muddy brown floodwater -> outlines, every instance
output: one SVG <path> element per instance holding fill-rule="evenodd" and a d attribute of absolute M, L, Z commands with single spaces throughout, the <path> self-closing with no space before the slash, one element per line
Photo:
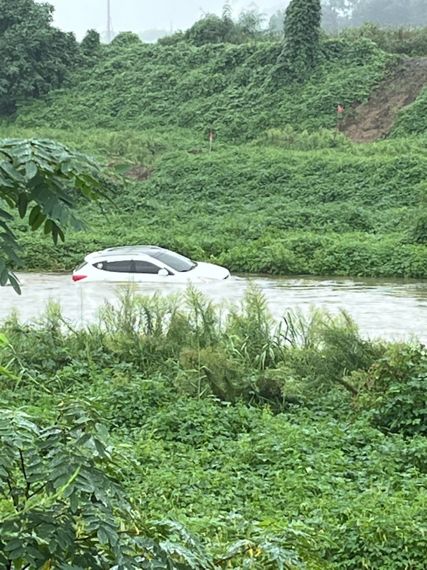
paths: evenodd
<path fill-rule="evenodd" d="M 288 309 L 297 309 L 307 313 L 311 307 L 322 308 L 334 313 L 342 309 L 348 312 L 358 324 L 363 335 L 370 338 L 382 338 L 392 340 L 407 340 L 415 337 L 427 344 L 427 281 L 335 279 L 303 277 L 299 278 L 250 276 L 252 277 L 234 277 L 222 282 L 195 285 L 221 307 L 240 302 L 249 283 L 254 282 L 265 295 L 272 314 L 279 319 Z M 63 316 L 75 325 L 85 325 L 97 320 L 100 307 L 107 301 L 117 303 L 118 285 L 103 283 L 91 284 L 73 284 L 70 275 L 44 274 L 18 274 L 23 283 L 21 296 L 16 295 L 10 287 L 0 288 L 0 321 L 4 320 L 13 311 L 17 311 L 20 319 L 26 322 L 38 320 L 50 300 L 61 304 Z M 185 290 L 185 286 L 141 284 L 134 288 L 143 295 L 156 293 L 172 294 Z"/>

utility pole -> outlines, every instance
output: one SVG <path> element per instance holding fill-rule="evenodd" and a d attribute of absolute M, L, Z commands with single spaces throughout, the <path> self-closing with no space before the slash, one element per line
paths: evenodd
<path fill-rule="evenodd" d="M 111 11 L 111 0 L 107 0 L 107 41 L 109 44 L 112 40 L 112 30 Z"/>

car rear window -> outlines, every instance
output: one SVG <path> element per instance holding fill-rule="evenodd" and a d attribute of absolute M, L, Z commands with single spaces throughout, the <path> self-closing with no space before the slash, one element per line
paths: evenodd
<path fill-rule="evenodd" d="M 97 262 L 94 266 L 99 269 L 110 272 L 127 273 L 131 273 L 132 269 L 131 268 L 131 260 L 122 260 L 120 261 L 113 261 L 115 262 L 109 261 Z"/>

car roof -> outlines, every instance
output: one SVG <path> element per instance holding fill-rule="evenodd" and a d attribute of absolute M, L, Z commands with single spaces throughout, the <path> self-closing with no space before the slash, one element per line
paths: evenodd
<path fill-rule="evenodd" d="M 138 245 L 134 246 L 127 246 L 108 248 L 107 249 L 89 254 L 85 259 L 89 260 L 100 257 L 107 258 L 111 258 L 132 255 L 147 255 L 155 257 L 157 253 L 158 254 L 162 252 L 167 252 L 169 251 L 157 246 L 145 245 Z"/>

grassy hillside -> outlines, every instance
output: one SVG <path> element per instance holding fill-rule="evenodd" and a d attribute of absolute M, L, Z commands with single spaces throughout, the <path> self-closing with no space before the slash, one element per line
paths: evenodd
<path fill-rule="evenodd" d="M 363 147 L 354 145 L 336 130 L 336 105 L 345 104 L 348 114 L 356 103 L 367 99 L 374 86 L 389 75 L 396 59 L 366 40 L 324 40 L 320 65 L 306 82 L 293 81 L 277 63 L 281 44 L 265 42 L 239 45 L 209 45 L 198 48 L 186 44 L 170 47 L 139 44 L 104 46 L 100 56 L 78 74 L 69 88 L 51 94 L 46 100 L 22 107 L 14 123 L 1 128 L 3 136 L 50 136 L 87 152 L 119 171 L 134 177 L 123 182 L 114 198 L 114 206 L 105 203 L 105 215 L 94 209 L 81 211 L 90 229 L 83 234 L 70 234 L 64 247 L 56 248 L 42 238 L 23 234 L 25 267 L 33 269 L 71 269 L 89 250 L 126 243 L 158 243 L 200 259 L 211 259 L 227 265 L 232 271 L 305 274 L 427 277 L 427 223 L 423 211 L 427 171 L 423 139 L 401 138 Z M 208 152 L 207 132 L 213 128 L 217 136 L 212 154 Z M 401 124 L 414 120 L 408 108 Z M 399 132 L 411 131 L 402 125 Z"/>
<path fill-rule="evenodd" d="M 104 213 L 96 207 L 79 212 L 88 224 L 88 232 L 69 234 L 65 245 L 56 247 L 48 240 L 27 232 L 21 235 L 26 267 L 52 270 L 69 269 L 79 263 L 87 252 L 106 246 L 127 243 L 156 243 L 179 250 L 198 259 L 211 259 L 225 264 L 233 271 L 250 272 L 425 277 L 427 264 L 427 250 L 423 242 L 425 235 L 417 227 L 427 171 L 422 144 L 408 142 L 408 151 L 402 154 L 402 143 L 380 143 L 366 147 L 352 145 L 341 138 L 294 136 L 291 141 L 283 133 L 270 139 L 244 145 L 220 145 L 209 153 L 205 142 L 184 131 L 176 132 L 173 140 L 158 131 L 139 134 L 132 132 L 115 133 L 98 132 L 66 134 L 60 131 L 44 131 L 39 132 L 89 150 L 96 151 L 109 162 L 132 174 L 134 163 L 145 164 L 142 174 L 147 180 L 125 180 L 114 197 L 114 205 L 106 203 Z M 326 147 L 313 150 L 299 150 L 303 146 Z"/>
<path fill-rule="evenodd" d="M 335 128 L 335 111 L 338 103 L 350 104 L 365 99 L 373 88 L 384 76 L 393 58 L 381 51 L 369 40 L 347 43 L 342 40 L 330 41 L 323 43 L 322 63 L 308 82 L 298 83 L 290 80 L 284 69 L 278 67 L 277 61 L 282 48 L 280 43 L 260 43 L 237 45 L 208 45 L 198 48 L 185 44 L 169 47 L 134 44 L 129 46 L 113 45 L 105 48 L 98 62 L 75 77 L 73 86 L 21 111 L 18 116 L 18 124 L 25 126 L 75 127 L 117 129 L 141 129 L 164 127 L 187 127 L 204 134 L 213 127 L 222 139 L 242 140 L 255 137 L 268 128 L 291 125 L 299 129 Z"/>

